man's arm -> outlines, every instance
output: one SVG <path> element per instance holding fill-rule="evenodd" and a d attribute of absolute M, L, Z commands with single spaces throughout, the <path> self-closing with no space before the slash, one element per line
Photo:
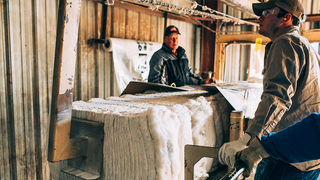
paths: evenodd
<path fill-rule="evenodd" d="M 148 82 L 157 83 L 161 83 L 161 77 L 163 69 L 162 70 L 164 61 L 162 57 L 155 53 L 151 58 L 151 59 L 149 63 L 149 68 Z"/>
<path fill-rule="evenodd" d="M 276 159 L 279 159 L 285 162 L 290 163 L 298 163 L 313 160 L 320 159 L 320 113 L 312 113 L 301 121 L 294 124 L 277 133 L 270 133 L 261 137 L 261 143 L 270 156 Z"/>
<path fill-rule="evenodd" d="M 299 163 L 314 160 L 320 159 L 320 117 L 320 113 L 312 113 L 306 117 L 302 120 L 276 133 L 270 133 L 267 135 L 263 135 L 261 141 L 256 138 L 250 143 L 249 147 L 237 153 L 238 156 L 245 164 L 246 169 L 243 174 L 246 178 L 249 176 L 253 168 L 264 158 L 270 156 L 288 163 Z"/>
<path fill-rule="evenodd" d="M 203 79 L 199 76 L 195 74 L 192 72 L 192 67 L 191 69 L 190 63 L 186 55 L 184 55 L 185 56 L 183 57 L 187 59 L 188 69 L 189 77 L 194 79 L 196 82 L 194 82 L 194 83 L 199 85 L 203 83 Z"/>

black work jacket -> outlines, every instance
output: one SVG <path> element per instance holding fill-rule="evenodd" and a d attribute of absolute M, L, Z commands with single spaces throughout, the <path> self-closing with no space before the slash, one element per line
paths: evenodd
<path fill-rule="evenodd" d="M 179 46 L 177 50 L 175 55 L 172 50 L 167 47 L 163 44 L 161 49 L 155 52 L 151 58 L 150 63 L 150 68 L 148 78 L 148 82 L 150 82 L 171 85 L 182 86 L 190 84 L 200 84 L 203 82 L 202 78 L 194 74 L 191 69 L 187 56 L 185 53 L 185 49 Z"/>

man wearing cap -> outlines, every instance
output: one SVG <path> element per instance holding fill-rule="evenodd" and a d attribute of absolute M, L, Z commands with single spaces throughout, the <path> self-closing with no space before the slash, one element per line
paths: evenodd
<path fill-rule="evenodd" d="M 261 138 L 261 136 L 273 132 L 277 132 L 302 119 L 313 112 L 320 112 L 320 87 L 319 64 L 320 60 L 319 56 L 310 45 L 309 41 L 300 35 L 299 31 L 300 23 L 304 21 L 305 17 L 304 8 L 299 0 L 269 0 L 268 2 L 262 3 L 253 3 L 253 10 L 256 15 L 260 16 L 259 21 L 260 22 L 259 33 L 271 39 L 271 40 L 266 46 L 265 51 L 263 75 L 263 91 L 260 102 L 255 113 L 255 117 L 251 121 L 245 133 L 239 140 L 226 143 L 219 149 L 219 159 L 220 163 L 230 166 L 234 166 L 236 153 L 242 150 L 256 137 Z M 318 179 L 319 173 L 320 161 L 312 161 L 304 163 L 292 165 L 276 159 L 269 157 L 262 160 L 257 168 L 255 179 Z"/>
<path fill-rule="evenodd" d="M 148 78 L 148 82 L 158 83 L 163 84 L 174 86 L 182 86 L 190 84 L 202 84 L 203 81 L 201 77 L 198 76 L 193 73 L 187 57 L 185 53 L 185 49 L 178 45 L 178 41 L 180 33 L 176 26 L 171 25 L 165 29 L 163 43 L 162 48 L 155 52 L 151 58 L 150 63 L 150 69 Z"/>

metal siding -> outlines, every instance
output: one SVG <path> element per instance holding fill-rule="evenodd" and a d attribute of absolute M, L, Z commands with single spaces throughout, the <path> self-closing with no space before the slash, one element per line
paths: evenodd
<path fill-rule="evenodd" d="M 8 106 L 7 97 L 8 97 L 7 88 L 6 78 L 7 74 L 7 62 L 8 53 L 7 53 L 9 49 L 7 49 L 7 33 L 6 35 L 7 27 L 7 14 L 6 16 L 7 8 L 7 3 L 1 3 L 0 6 L 0 108 L 0 145 L 0 176 L 4 179 L 11 179 L 10 173 L 9 154 L 9 143 L 8 126 L 7 119 L 8 121 L 7 110 L 7 104 Z"/>
<path fill-rule="evenodd" d="M 58 0 L 11 0 L 9 1 L 1 1 L 0 6 L 0 121 L 1 128 L 0 135 L 0 177 L 6 179 L 50 179 L 50 167 L 56 167 L 55 171 L 51 168 L 54 177 L 59 177 L 58 173 L 63 164 L 56 163 L 52 164 L 47 162 L 47 147 L 52 87 L 52 82 L 56 35 Z M 75 83 L 74 100 L 81 100 L 86 101 L 94 97 L 105 98 L 114 95 L 114 71 L 110 52 L 106 51 L 102 44 L 90 46 L 87 42 L 89 38 L 100 38 L 100 25 L 101 5 L 92 1 L 82 0 L 79 33 L 77 65 Z M 164 27 L 164 18 L 145 14 L 130 10 L 108 6 L 106 36 L 149 41 L 162 42 Z M 195 29 L 193 24 L 168 19 L 168 25 L 175 24 L 181 32 L 180 45 L 185 48 L 192 67 L 195 63 L 194 56 Z M 315 4 L 311 6 L 311 0 L 302 0 L 307 7 L 307 13 L 319 14 L 319 1 L 312 0 Z M 239 47 L 227 51 L 234 56 L 234 63 L 239 55 L 234 52 L 239 52 Z M 178 5 L 187 6 L 191 4 L 184 1 L 179 1 Z M 230 31 L 238 31 L 238 27 L 229 27 Z M 173 0 L 167 0 L 174 5 L 178 3 Z M 234 15 L 241 16 L 235 10 Z"/>
<path fill-rule="evenodd" d="M 57 1 L 24 1 L 15 0 L 5 3 L 1 3 L 1 13 L 0 17 L 1 21 L 1 43 L 0 47 L 1 55 L 1 84 L 0 99 L 1 105 L 1 142 L 0 155 L 1 153 L 0 177 L 4 179 L 49 179 L 50 173 L 46 158 L 47 144 L 48 111 L 51 98 L 50 99 L 52 76 L 52 61 L 54 56 L 56 21 L 56 9 Z M 10 93 L 6 90 L 11 90 Z"/>

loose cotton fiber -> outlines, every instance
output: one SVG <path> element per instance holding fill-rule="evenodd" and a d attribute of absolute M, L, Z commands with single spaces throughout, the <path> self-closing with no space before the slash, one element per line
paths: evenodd
<path fill-rule="evenodd" d="M 97 98 L 92 99 L 88 102 L 78 101 L 73 103 L 73 109 L 72 116 L 78 118 L 102 122 L 104 123 L 103 166 L 101 179 L 112 180 L 118 179 L 143 180 L 184 180 L 184 145 L 191 144 L 206 146 L 214 146 L 219 145 L 224 141 L 225 135 L 216 135 L 216 129 L 223 131 L 225 122 L 218 121 L 227 121 L 225 117 L 220 115 L 216 110 L 225 106 L 228 112 L 231 109 L 227 103 L 222 103 L 221 95 L 211 95 L 203 91 L 189 91 L 187 92 L 161 93 L 153 94 L 128 95 L 120 97 L 111 97 L 105 100 Z M 207 179 L 209 171 L 217 167 L 217 163 L 212 159 L 205 159 L 200 160 L 195 167 L 195 179 Z M 218 109 L 216 104 L 219 100 L 219 107 Z M 214 120 L 216 116 L 221 120 Z"/>

